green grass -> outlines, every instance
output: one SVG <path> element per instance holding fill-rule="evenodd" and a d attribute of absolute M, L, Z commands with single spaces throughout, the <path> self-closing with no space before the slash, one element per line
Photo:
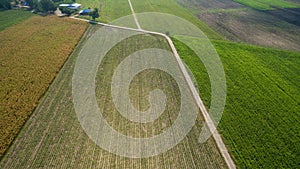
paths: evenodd
<path fill-rule="evenodd" d="M 271 10 L 275 8 L 273 7 L 280 8 L 300 8 L 300 5 L 295 3 L 289 2 L 282 0 L 234 0 L 234 1 L 250 7 L 260 10 Z"/>
<path fill-rule="evenodd" d="M 165 1 L 157 0 L 142 0 L 144 1 L 136 0 L 131 0 L 134 9 L 136 13 L 149 12 L 155 12 L 166 13 L 174 15 L 182 18 L 185 19 L 195 25 L 199 28 L 211 39 L 222 39 L 222 37 L 214 31 L 205 23 L 201 21 L 196 17 L 188 10 L 179 5 L 176 1 L 177 0 L 163 0 Z"/>
<path fill-rule="evenodd" d="M 157 0 L 146 0 L 142 1 L 138 0 L 130 0 L 136 13 L 151 12 L 156 12 L 167 13 L 172 14 L 185 19 L 189 21 L 201 29 L 208 37 L 212 39 L 217 39 L 219 40 L 223 38 L 214 31 L 207 25 L 196 17 L 188 10 L 179 5 L 175 0 L 163 0 L 165 1 Z M 95 0 L 78 0 L 77 2 L 83 4 L 83 8 L 89 7 L 93 8 L 95 7 L 100 8 L 101 4 L 100 17 L 96 21 L 106 22 L 110 22 L 114 20 L 123 16 L 131 15 L 132 14 L 127 0 L 111 0 L 107 1 Z M 134 25 L 134 21 L 133 24 L 127 24 L 130 25 Z"/>
<path fill-rule="evenodd" d="M 75 2 L 82 4 L 84 9 L 89 7 L 93 9 L 98 7 L 100 16 L 97 20 L 98 21 L 104 22 L 106 23 L 114 20 L 123 16 L 131 15 L 131 12 L 130 7 L 127 0 L 78 0 Z"/>
<path fill-rule="evenodd" d="M 299 76 L 300 78 L 300 53 L 296 53 L 233 43 L 221 41 L 214 41 L 213 43 L 219 54 L 225 70 L 227 82 L 227 100 L 225 110 L 221 121 L 218 127 L 227 145 L 237 164 L 241 168 L 295 168 L 299 167 L 300 155 L 299 157 L 300 147 L 299 140 L 300 122 L 299 124 L 300 109 L 299 105 L 300 101 L 299 95 L 300 91 Z M 177 40 L 175 40 L 175 44 L 181 56 L 184 61 L 192 71 L 198 83 L 200 94 L 203 99 L 205 104 L 209 106 L 210 94 L 207 90 L 210 90 L 208 78 L 205 75 L 205 71 L 197 56 Z"/>
<path fill-rule="evenodd" d="M 17 10 L 8 10 L 4 11 L 0 11 L 0 32 L 8 27 L 15 25 L 25 20 L 34 15 L 34 14 L 31 13 L 27 11 Z"/>

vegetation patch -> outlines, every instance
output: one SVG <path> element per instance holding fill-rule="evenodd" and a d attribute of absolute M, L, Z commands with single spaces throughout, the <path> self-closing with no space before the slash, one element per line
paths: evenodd
<path fill-rule="evenodd" d="M 0 11 L 0 31 L 1 31 L 9 27 L 17 24 L 27 19 L 32 16 L 33 16 L 33 14 L 27 11 L 19 10 L 8 10 L 4 11 Z"/>
<path fill-rule="evenodd" d="M 225 110 L 218 128 L 223 137 L 225 142 L 239 167 L 244 168 L 297 168 L 299 164 L 299 157 L 300 147 L 298 139 L 300 136 L 299 132 L 300 128 L 299 118 L 300 114 L 299 110 L 300 96 L 299 98 L 300 88 L 299 82 L 300 72 L 300 53 L 290 52 L 264 48 L 221 41 L 214 41 L 213 43 L 216 48 L 223 63 L 227 80 L 227 100 Z M 174 39 L 175 44 L 181 57 L 193 73 L 198 83 L 200 94 L 203 99 L 205 104 L 209 107 L 210 97 L 210 88 L 208 79 L 203 76 L 205 70 L 202 65 L 198 66 L 200 59 L 194 54 L 185 45 Z"/>
<path fill-rule="evenodd" d="M 0 78 L 0 113 L 0 155 L 2 156 L 32 112 L 38 103 L 39 100 L 53 80 L 79 40 L 86 28 L 86 23 L 81 22 L 68 19 L 61 19 L 54 16 L 44 17 L 35 16 L 15 26 L 6 29 L 0 32 Z"/>
<path fill-rule="evenodd" d="M 299 51 L 300 39 L 300 33 L 299 8 L 295 8 L 283 9 L 277 8 L 273 10 L 259 11 L 229 0 L 220 1 L 212 0 L 196 1 L 182 0 L 181 5 L 191 11 L 196 16 L 207 24 L 213 29 L 228 40 L 236 42 L 240 42 L 267 47 L 279 48 L 282 49 Z"/>
<path fill-rule="evenodd" d="M 300 8 L 300 5 L 295 3 L 289 2 L 282 0 L 234 0 L 234 1 L 253 8 L 255 9 L 262 10 L 272 10 L 276 8 Z"/>
<path fill-rule="evenodd" d="M 114 20 L 119 18 L 123 16 L 131 15 L 131 12 L 130 7 L 127 0 L 112 0 L 108 1 L 104 0 L 103 1 L 95 0 L 77 0 L 77 4 L 78 3 L 82 4 L 84 9 L 91 8 L 91 9 L 98 8 L 99 12 L 99 18 L 95 20 L 100 21 L 106 23 Z"/>
<path fill-rule="evenodd" d="M 196 17 L 188 10 L 179 5 L 175 0 L 163 0 L 165 1 L 157 0 L 145 0 L 141 1 L 137 0 L 131 0 L 133 7 L 134 8 L 136 13 L 151 12 L 155 12 L 166 13 L 174 15 L 182 18 L 185 19 L 198 27 L 211 39 L 218 39 L 218 40 L 222 39 L 222 37 L 214 31 L 207 25 Z"/>

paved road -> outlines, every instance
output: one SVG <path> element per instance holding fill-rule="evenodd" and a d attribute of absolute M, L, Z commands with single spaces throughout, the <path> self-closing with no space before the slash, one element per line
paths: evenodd
<path fill-rule="evenodd" d="M 236 166 L 228 152 L 228 151 L 218 131 L 201 99 L 194 85 L 194 84 L 185 67 L 170 37 L 162 33 L 143 30 L 140 25 L 136 16 L 130 0 L 128 0 L 134 19 L 138 29 L 119 26 L 113 25 L 97 22 L 95 22 L 83 19 L 72 17 L 71 18 L 84 21 L 87 22 L 91 22 L 104 26 L 126 30 L 130 30 L 135 31 L 151 34 L 163 36 L 165 38 L 166 38 L 170 46 L 178 64 L 192 93 L 195 100 L 197 104 L 201 111 L 205 121 L 209 129 L 212 134 L 215 141 L 226 163 L 230 169 L 234 169 L 237 167 Z"/>

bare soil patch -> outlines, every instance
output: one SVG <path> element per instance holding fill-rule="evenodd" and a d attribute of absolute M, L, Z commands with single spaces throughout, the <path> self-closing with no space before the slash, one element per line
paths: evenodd
<path fill-rule="evenodd" d="M 250 10 L 244 11 L 225 12 L 211 13 L 203 13 L 198 15 L 199 18 L 204 21 L 216 31 L 224 36 L 229 40 L 240 42 L 244 42 L 256 45 L 259 45 L 267 47 L 273 47 L 290 50 L 295 50 L 299 51 L 300 41 L 300 27 L 294 24 L 287 22 L 288 19 L 284 20 L 280 17 L 276 17 L 276 11 L 272 11 L 272 15 L 267 12 L 262 12 L 248 9 Z M 292 23 L 293 18 L 292 14 L 290 17 L 285 14 L 285 18 L 290 18 Z"/>
<path fill-rule="evenodd" d="M 300 51 L 300 19 L 300 9 L 282 9 L 276 8 L 276 10 L 262 11 L 252 9 L 246 6 L 230 0 L 181 0 L 177 2 L 187 8 L 200 19 L 204 21 L 217 32 L 222 35 L 227 39 L 236 42 L 243 42 L 266 47 L 271 47 L 289 50 Z M 289 0 L 293 2 L 295 0 Z"/>

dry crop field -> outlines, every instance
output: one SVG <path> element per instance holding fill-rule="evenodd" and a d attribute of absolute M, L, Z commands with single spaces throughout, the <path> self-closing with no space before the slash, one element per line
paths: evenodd
<path fill-rule="evenodd" d="M 46 91 L 70 54 L 85 30 L 87 25 L 84 23 L 68 19 L 61 19 L 54 16 L 44 17 L 34 16 L 16 25 L 8 28 L 0 32 L 0 59 L 1 63 L 0 70 L 0 113 L 0 157 L 5 152 L 34 109 L 38 104 L 40 99 Z"/>

